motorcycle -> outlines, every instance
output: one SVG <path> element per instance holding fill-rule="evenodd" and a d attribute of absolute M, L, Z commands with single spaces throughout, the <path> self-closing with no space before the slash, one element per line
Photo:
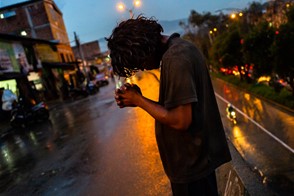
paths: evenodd
<path fill-rule="evenodd" d="M 231 104 L 228 104 L 227 109 L 226 107 L 227 115 L 228 119 L 235 125 L 237 124 L 237 121 L 236 112 L 234 108 Z"/>
<path fill-rule="evenodd" d="M 16 106 L 12 109 L 11 114 L 12 118 L 11 116 L 10 124 L 12 127 L 19 128 L 24 128 L 28 126 L 30 124 L 37 122 L 44 121 L 49 119 L 49 110 L 47 104 L 46 104 L 43 102 L 41 102 L 31 107 L 26 107 L 24 103 L 23 104 L 22 99 L 20 99 Z"/>
<path fill-rule="evenodd" d="M 91 95 L 93 95 L 99 92 L 99 90 L 100 90 L 98 85 L 97 85 L 92 81 L 88 81 L 87 84 L 86 88 L 87 88 L 88 93 Z"/>

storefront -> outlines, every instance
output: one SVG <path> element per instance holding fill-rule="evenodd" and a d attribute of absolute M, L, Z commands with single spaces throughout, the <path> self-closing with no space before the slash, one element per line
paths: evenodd
<path fill-rule="evenodd" d="M 45 40 L 35 39 L 24 37 L 9 35 L 0 33 L 0 73 L 2 77 L 0 84 L 5 88 L 9 88 L 19 96 L 23 93 L 32 97 L 27 98 L 36 102 L 53 100 L 66 97 L 63 92 L 64 85 L 64 81 L 68 81 L 68 83 L 72 84 L 74 80 L 69 79 L 75 75 L 76 67 L 76 62 L 70 63 L 60 62 L 60 57 L 57 51 L 58 42 L 53 42 Z M 19 84 L 17 79 L 13 77 L 17 74 L 23 78 L 23 82 Z M 30 88 L 28 93 L 23 90 L 19 90 L 23 86 L 27 86 Z M 4 79 L 2 78 L 10 78 L 9 80 Z"/>
<path fill-rule="evenodd" d="M 45 89 L 54 89 L 54 91 L 49 92 L 45 91 L 45 96 L 50 97 L 55 96 L 64 100 L 68 98 L 68 94 L 69 86 L 73 86 L 76 87 L 77 85 L 77 73 L 76 75 L 77 68 L 76 63 L 49 63 L 43 62 L 42 65 L 43 65 L 42 74 L 43 84 L 45 85 Z M 53 94 L 52 93 L 52 92 L 57 92 Z"/>
<path fill-rule="evenodd" d="M 35 104 L 38 100 L 35 94 L 32 90 L 29 84 L 27 77 L 22 74 L 18 72 L 8 72 L 4 73 L 0 73 L 0 87 L 1 91 L 0 96 L 1 97 L 0 102 L 0 116 L 1 120 L 4 120 L 10 116 L 10 111 L 3 110 L 2 105 L 2 94 L 4 90 L 11 90 L 14 95 L 15 93 L 17 101 L 21 96 L 23 99 L 25 104 L 29 106 Z"/>
<path fill-rule="evenodd" d="M 1 34 L 0 37 L 0 87 L 3 90 L 7 89 L 12 91 L 18 98 L 21 97 L 24 99 L 25 103 L 33 104 L 37 101 L 36 97 L 30 88 L 27 76 L 28 76 L 30 72 L 34 71 L 37 65 L 31 57 L 29 62 L 27 56 L 32 57 L 33 53 L 32 52 L 32 46 L 28 44 L 24 44 L 21 39 L 22 38 L 17 39 L 17 37 L 9 35 L 5 35 Z"/>

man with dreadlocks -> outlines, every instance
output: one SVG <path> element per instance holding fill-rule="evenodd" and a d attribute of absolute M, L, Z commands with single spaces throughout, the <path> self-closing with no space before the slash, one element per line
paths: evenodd
<path fill-rule="evenodd" d="M 138 86 L 131 84 L 126 84 L 116 91 L 115 97 L 117 104 L 120 108 L 126 107 L 137 106 L 149 113 L 156 120 L 155 129 L 158 147 L 165 172 L 170 180 L 173 194 L 182 196 L 191 195 L 218 195 L 216 182 L 215 169 L 221 165 L 231 160 L 231 158 L 226 139 L 217 104 L 209 74 L 204 58 L 198 49 L 191 43 L 180 38 L 180 35 L 176 33 L 170 36 L 162 35 L 163 27 L 152 18 L 147 18 L 143 16 L 138 16 L 137 18 L 124 21 L 117 26 L 107 40 L 114 73 L 120 76 L 129 77 L 139 70 L 148 70 L 161 68 L 159 101 L 155 102 L 143 96 Z"/>

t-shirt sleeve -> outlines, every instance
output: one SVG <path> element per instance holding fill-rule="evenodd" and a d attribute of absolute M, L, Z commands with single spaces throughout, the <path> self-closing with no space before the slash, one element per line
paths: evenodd
<path fill-rule="evenodd" d="M 166 66 L 165 73 L 166 84 L 165 99 L 166 97 L 164 104 L 166 108 L 172 108 L 177 106 L 194 102 L 197 102 L 197 96 L 195 82 L 193 65 L 187 60 L 182 58 L 177 57 L 179 58 L 173 57 L 175 58 L 170 58 L 165 66 Z"/>

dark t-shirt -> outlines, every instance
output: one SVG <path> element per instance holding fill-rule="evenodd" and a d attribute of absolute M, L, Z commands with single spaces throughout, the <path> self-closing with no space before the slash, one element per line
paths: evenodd
<path fill-rule="evenodd" d="M 187 131 L 181 132 L 175 130 L 156 121 L 156 137 L 160 154 L 165 171 L 167 175 L 173 183 L 185 183 L 197 180 L 209 174 L 220 165 L 231 160 L 230 154 L 214 93 L 209 74 L 203 57 L 197 48 L 192 44 L 180 38 L 173 38 L 168 45 L 168 49 L 163 56 L 162 60 L 161 69 L 160 88 L 159 103 L 167 109 L 188 103 L 192 103 L 192 123 Z"/>

